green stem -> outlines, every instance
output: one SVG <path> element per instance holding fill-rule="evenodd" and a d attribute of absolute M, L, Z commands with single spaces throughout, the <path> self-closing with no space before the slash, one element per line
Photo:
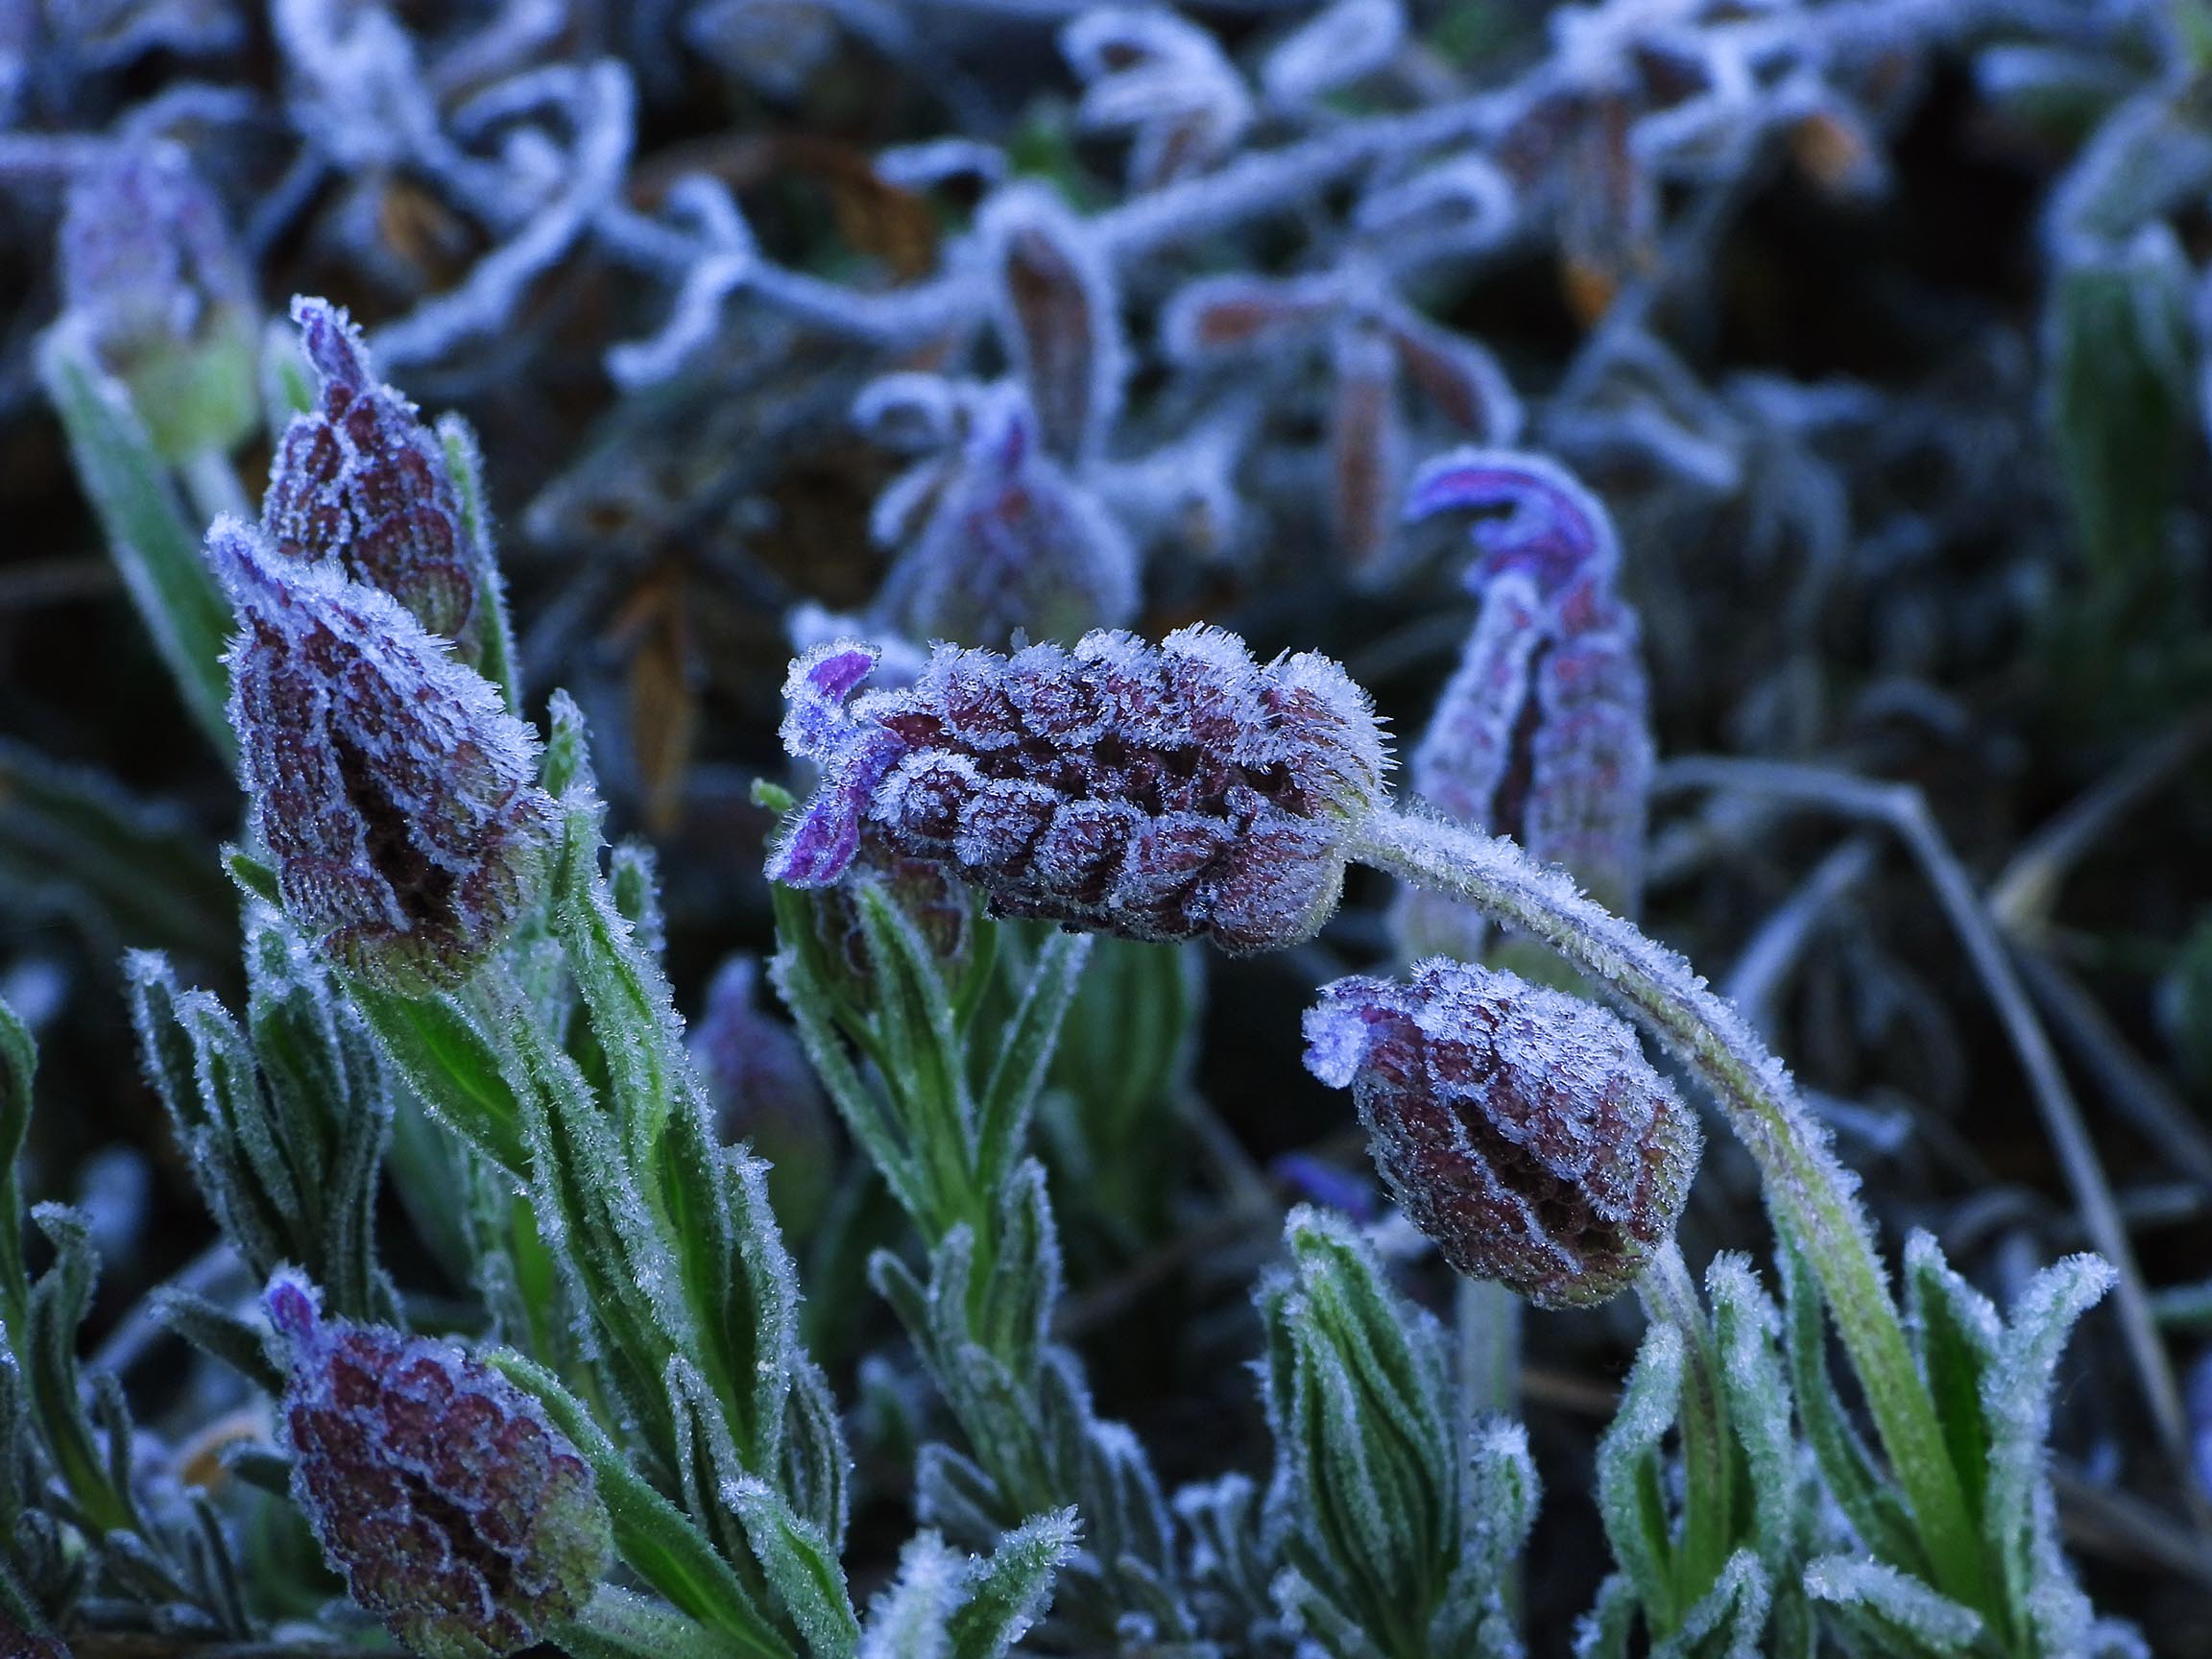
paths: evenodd
<path fill-rule="evenodd" d="M 1921 1380 L 1850 1179 L 1798 1102 L 1788 1073 L 1732 1007 L 1713 994 L 1679 956 L 1582 897 L 1565 878 L 1542 870 L 1516 846 L 1437 819 L 1383 808 L 1352 839 L 1351 855 L 1403 879 L 1459 899 L 1550 945 L 1637 1018 L 1708 1086 L 1761 1168 L 1767 1199 L 1802 1239 L 1929 1554 L 1940 1590 L 1973 1607 L 1987 1605 L 1979 1543 L 1931 1401 Z"/>
<path fill-rule="evenodd" d="M 1731 1429 L 1710 1324 L 1677 1244 L 1671 1238 L 1658 1249 L 1637 1285 L 1650 1319 L 1672 1326 L 1681 1338 L 1684 1362 L 1678 1421 L 1685 1475 L 1683 1536 L 1676 1557 L 1677 1605 L 1692 1608 L 1710 1590 L 1729 1553 L 1733 1537 Z"/>

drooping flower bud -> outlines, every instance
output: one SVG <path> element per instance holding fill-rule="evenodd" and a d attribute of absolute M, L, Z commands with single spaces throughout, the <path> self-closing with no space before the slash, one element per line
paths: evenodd
<path fill-rule="evenodd" d="M 690 1048 L 708 1087 L 719 1140 L 726 1143 L 749 1142 L 757 1154 L 770 1161 L 769 1187 L 774 1209 L 787 1230 L 802 1232 L 819 1215 L 834 1174 L 834 1147 L 827 1100 L 798 1038 L 789 1025 L 769 1016 L 757 1003 L 758 965 L 752 957 L 735 954 L 721 967 L 710 985 L 702 1016 L 690 1034 Z"/>
<path fill-rule="evenodd" d="M 1413 967 L 1409 983 L 1353 976 L 1329 985 L 1305 1018 L 1308 1070 L 1330 1087 L 1351 1087 L 1379 1167 L 1407 1217 L 1462 1274 L 1502 1282 L 1540 1306 L 1559 1308 L 1601 1303 L 1630 1284 L 1678 1221 L 1702 1144 L 1695 1119 L 1644 1057 L 1633 1032 L 1619 1018 L 1575 997 L 1527 984 L 1511 975 L 1435 957 Z"/>
<path fill-rule="evenodd" d="M 323 1317 L 314 1289 L 288 1271 L 272 1282 L 266 1300 L 271 1321 L 291 1345 L 291 1379 L 278 1409 L 278 1437 L 294 1455 L 293 1493 L 330 1562 L 345 1575 L 354 1602 L 380 1618 L 408 1651 L 435 1659 L 484 1659 L 528 1647 L 587 1602 L 610 1563 L 611 1525 L 588 1464 L 529 1394 L 453 1346 L 382 1327 Z"/>
<path fill-rule="evenodd" d="M 1311 936 L 1334 906 L 1349 835 L 1380 802 L 1386 757 L 1379 725 L 1363 692 L 1331 660 L 1304 654 L 1259 665 L 1233 635 L 1192 626 L 1153 646 L 1121 632 L 1089 634 L 1071 650 L 1041 644 L 1010 656 L 941 647 L 914 687 L 849 700 L 874 663 L 868 646 L 827 645 L 797 661 L 786 685 L 785 746 L 819 764 L 823 781 L 771 860 L 771 878 L 803 887 L 836 881 L 872 833 L 891 854 L 943 862 L 987 892 L 995 914 L 1036 917 L 1156 942 L 1204 936 L 1233 951 L 1278 948 Z"/>
<path fill-rule="evenodd" d="M 255 831 L 275 858 L 284 907 L 329 959 L 393 988 L 409 992 L 459 983 L 471 974 L 531 902 L 544 868 L 555 807 L 535 781 L 538 742 L 529 729 L 507 711 L 498 692 L 385 593 L 347 579 L 335 565 L 286 562 L 252 524 L 222 517 L 208 533 L 207 555 L 234 603 L 241 628 L 228 656 L 233 685 L 228 715 L 240 737 L 241 772 Z"/>
<path fill-rule="evenodd" d="M 1461 450 L 1430 466 L 1415 484 L 1407 517 L 1421 517 L 1450 509 L 1508 510 L 1505 517 L 1475 519 L 1470 532 L 1479 553 L 1466 579 L 1481 603 L 1464 653 L 1408 768 L 1413 790 L 1455 820 L 1515 839 L 1535 858 L 1565 867 L 1605 908 L 1632 917 L 1641 899 L 1648 787 L 1654 757 L 1635 614 L 1612 590 L 1619 553 L 1609 518 L 1595 497 L 1565 471 L 1537 456 Z M 1394 910 L 1392 922 L 1407 955 L 1477 955 L 1485 934 L 1480 917 L 1467 906 L 1434 894 L 1408 890 Z"/>
<path fill-rule="evenodd" d="M 469 626 L 478 599 L 479 572 L 489 570 L 489 559 L 478 555 L 440 441 L 400 394 L 376 380 L 362 338 L 344 311 L 319 299 L 296 298 L 291 312 L 318 383 L 316 408 L 294 417 L 277 445 L 263 507 L 263 526 L 278 554 L 301 562 L 335 562 L 349 577 L 392 595 L 430 632 L 454 639 L 472 660 L 475 633 Z"/>
<path fill-rule="evenodd" d="M 119 144 L 71 183 L 59 240 L 59 265 L 65 313 L 82 326 L 100 364 L 122 380 L 158 453 L 175 462 L 207 450 L 228 451 L 252 430 L 258 419 L 256 326 L 251 276 L 225 222 L 222 208 L 179 144 L 163 141 Z"/>
<path fill-rule="evenodd" d="M 872 625 L 912 637 L 997 645 L 1020 630 L 1037 637 L 1073 637 L 1093 628 L 1118 625 L 1134 615 L 1139 600 L 1137 555 L 1125 533 L 1091 492 L 1045 450 L 1033 410 L 1019 385 L 955 386 L 948 408 L 956 433 L 946 452 L 922 462 L 886 490 L 873 525 L 878 541 L 902 546 L 870 613 Z"/>

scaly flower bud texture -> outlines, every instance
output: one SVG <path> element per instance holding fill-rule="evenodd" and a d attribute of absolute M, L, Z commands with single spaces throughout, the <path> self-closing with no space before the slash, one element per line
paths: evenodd
<path fill-rule="evenodd" d="M 1379 1166 L 1407 1216 L 1460 1273 L 1499 1281 L 1545 1308 L 1602 1303 L 1635 1280 L 1653 1248 L 1673 1233 L 1702 1144 L 1695 1118 L 1644 1057 L 1632 1031 L 1615 1016 L 1571 996 L 1527 984 L 1511 975 L 1437 958 L 1415 965 L 1408 983 L 1356 976 L 1334 982 L 1305 1018 L 1308 1070 L 1329 1086 L 1352 1088 Z"/>
<path fill-rule="evenodd" d="M 288 1272 L 272 1283 L 266 1302 L 273 1322 L 291 1344 L 292 1372 L 278 1413 L 278 1437 L 294 1455 L 293 1492 L 329 1560 L 344 1574 L 355 1603 L 380 1618 L 406 1649 L 429 1659 L 485 1659 L 529 1647 L 588 1601 L 609 1562 L 612 1530 L 589 1466 L 533 1399 L 508 1380 L 446 1343 L 322 1316 L 314 1291 Z"/>
<path fill-rule="evenodd" d="M 987 892 L 996 914 L 1042 918 L 1156 942 L 1203 936 L 1233 951 L 1277 948 L 1311 936 L 1333 908 L 1341 881 L 1346 838 L 1381 801 L 1386 758 L 1380 727 L 1364 694 L 1333 661 L 1306 654 L 1260 665 L 1232 635 L 1194 626 L 1153 646 L 1121 632 L 1089 634 L 1071 650 L 1041 644 L 1011 656 L 941 647 L 915 686 L 849 700 L 875 660 L 867 646 L 830 644 L 799 660 L 787 684 L 786 747 L 822 767 L 822 782 L 771 861 L 771 877 L 799 886 L 823 886 L 844 874 L 868 832 L 893 854 L 943 862 Z"/>
<path fill-rule="evenodd" d="M 376 380 L 359 333 L 343 312 L 323 301 L 301 298 L 292 309 L 319 386 L 316 409 L 294 417 L 277 446 L 263 508 L 263 525 L 279 554 L 302 562 L 335 561 L 351 578 L 393 595 L 430 632 L 464 641 L 478 595 L 467 527 L 443 447 L 403 396 Z"/>
<path fill-rule="evenodd" d="M 242 627 L 228 659 L 234 678 L 230 708 L 254 830 L 275 859 L 284 906 L 332 961 L 392 988 L 416 992 L 466 980 L 530 902 L 542 872 L 555 808 L 536 783 L 537 739 L 507 711 L 496 689 L 465 665 L 385 593 L 347 579 L 334 565 L 290 564 L 250 524 L 226 517 L 210 530 L 207 554 L 232 598 Z"/>

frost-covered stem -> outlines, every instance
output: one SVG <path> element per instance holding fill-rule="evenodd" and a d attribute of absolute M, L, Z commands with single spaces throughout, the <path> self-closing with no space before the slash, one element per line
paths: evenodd
<path fill-rule="evenodd" d="M 1518 1414 L 1522 1299 L 1498 1282 L 1461 1277 L 1457 1280 L 1455 1306 L 1455 1355 L 1463 1412 L 1471 1419 L 1496 1414 Z"/>
<path fill-rule="evenodd" d="M 1732 1483 L 1729 1420 L 1711 1327 L 1677 1243 L 1671 1238 L 1657 1250 L 1637 1286 L 1650 1319 L 1672 1326 L 1680 1337 L 1684 1358 L 1679 1421 L 1686 1487 L 1683 1501 L 1684 1529 L 1677 1559 L 1681 1607 L 1693 1607 L 1716 1580 L 1730 1550 Z"/>
<path fill-rule="evenodd" d="M 1705 1083 L 1760 1166 L 1768 1202 L 1801 1240 L 1826 1296 L 1897 1478 L 1906 1494 L 1942 1590 L 1974 1607 L 1985 1604 L 1980 1549 L 1934 1407 L 1918 1374 L 1864 1216 L 1852 1196 L 1852 1181 L 1803 1109 L 1783 1068 L 1734 1009 L 1713 994 L 1682 958 L 1581 896 L 1564 877 L 1539 869 L 1517 846 L 1441 820 L 1384 807 L 1375 812 L 1350 843 L 1351 855 L 1400 878 L 1470 902 L 1499 924 L 1517 927 L 1551 946 L 1638 1019 Z"/>

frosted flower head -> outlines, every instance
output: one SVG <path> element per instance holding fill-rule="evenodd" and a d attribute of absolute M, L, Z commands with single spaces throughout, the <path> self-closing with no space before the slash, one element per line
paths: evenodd
<path fill-rule="evenodd" d="M 286 562 L 253 525 L 224 517 L 208 533 L 207 555 L 234 603 L 241 629 L 228 657 L 233 683 L 228 715 L 239 735 L 241 775 L 255 832 L 274 857 L 285 908 L 330 960 L 387 986 L 411 992 L 455 984 L 469 976 L 535 898 L 552 831 L 554 805 L 536 784 L 536 736 L 505 709 L 498 692 L 385 593 L 347 579 L 335 566 Z"/>
<path fill-rule="evenodd" d="M 217 201 L 180 145 L 163 141 L 118 144 L 78 176 L 69 190 L 58 246 L 60 276 L 66 313 L 82 326 L 100 364 L 123 380 L 157 451 L 176 461 L 206 449 L 227 450 L 252 431 L 258 419 L 254 305 L 251 276 Z"/>
<path fill-rule="evenodd" d="M 1544 1308 L 1601 1303 L 1628 1286 L 1677 1225 L 1702 1144 L 1695 1118 L 1644 1057 L 1632 1031 L 1616 1017 L 1574 997 L 1529 985 L 1510 975 L 1436 957 L 1414 966 L 1408 982 L 1353 976 L 1329 985 L 1305 1019 L 1308 1070 L 1330 1087 L 1351 1087 L 1378 1166 L 1406 1215 L 1460 1273 L 1502 1282 Z"/>
<path fill-rule="evenodd" d="M 478 598 L 469 536 L 443 446 L 407 399 L 376 379 L 359 332 L 341 308 L 303 296 L 291 308 L 317 382 L 317 407 L 294 417 L 277 445 L 263 508 L 263 525 L 277 552 L 292 561 L 335 563 L 350 577 L 392 595 L 433 634 L 472 641 L 469 622 Z"/>
<path fill-rule="evenodd" d="M 1129 620 L 1139 605 L 1138 558 L 1125 533 L 1091 492 L 1047 452 L 1036 415 L 1020 386 L 950 387 L 945 418 L 954 428 L 949 447 L 892 483 L 874 517 L 877 538 L 901 548 L 871 611 L 872 626 L 914 638 L 947 638 L 976 644 L 1003 644 L 1017 630 L 1040 637 L 1069 637 Z"/>
<path fill-rule="evenodd" d="M 588 1601 L 610 1562 L 612 1529 L 588 1464 L 529 1394 L 448 1343 L 405 1335 L 395 1329 L 323 1318 L 314 1289 L 287 1271 L 274 1280 L 265 1298 L 270 1319 L 291 1348 L 290 1382 L 278 1407 L 277 1438 L 293 1454 L 293 1493 L 329 1561 L 344 1575 L 354 1602 L 381 1619 L 406 1649 L 432 1659 L 485 1659 L 528 1647 Z"/>
<path fill-rule="evenodd" d="M 1304 654 L 1259 665 L 1234 635 L 1192 626 L 1153 646 L 1123 633 L 1092 633 L 1071 650 L 1041 644 L 1009 656 L 942 647 L 914 686 L 851 699 L 874 661 L 867 646 L 822 646 L 793 665 L 783 733 L 789 752 L 821 767 L 821 782 L 772 858 L 770 876 L 798 886 L 821 886 L 841 878 L 869 835 L 892 854 L 939 862 L 986 891 L 996 915 L 1037 917 L 1152 941 L 1205 937 L 1234 951 L 1277 948 L 1311 936 L 1334 905 L 1348 833 L 1381 802 L 1386 758 L 1380 727 L 1363 692 L 1331 661 Z"/>

